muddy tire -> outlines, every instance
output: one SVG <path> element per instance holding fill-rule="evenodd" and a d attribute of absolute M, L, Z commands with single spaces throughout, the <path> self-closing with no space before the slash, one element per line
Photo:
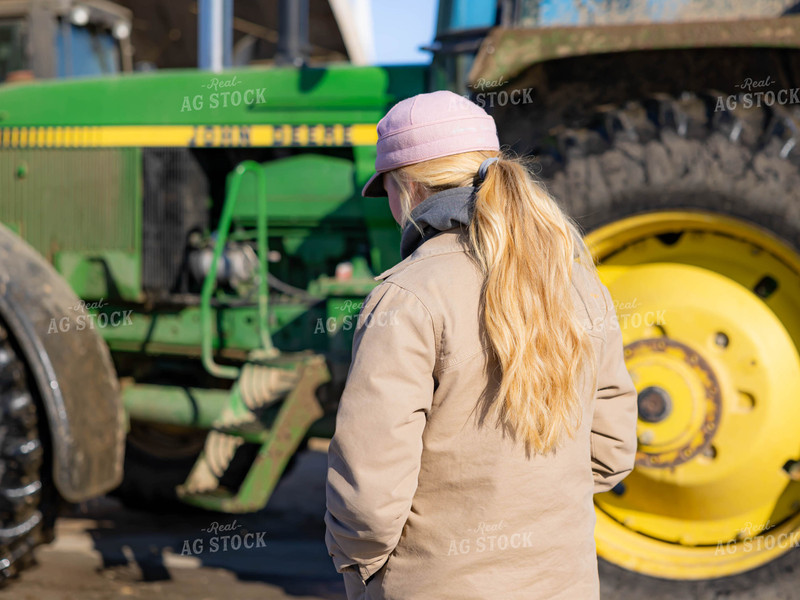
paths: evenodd
<path fill-rule="evenodd" d="M 678 209 L 701 209 L 741 218 L 765 227 L 795 247 L 800 249 L 800 202 L 795 201 L 800 184 L 800 149 L 794 144 L 799 120 L 781 107 L 717 110 L 717 95 L 684 93 L 680 98 L 656 97 L 632 101 L 623 106 L 600 110 L 587 118 L 588 126 L 565 129 L 536 146 L 542 169 L 540 176 L 568 213 L 577 219 L 586 232 L 608 223 L 639 213 Z"/>
<path fill-rule="evenodd" d="M 52 541 L 58 500 L 46 458 L 49 454 L 49 441 L 46 436 L 45 421 L 32 380 L 21 358 L 21 352 L 0 322 L 0 585 L 33 562 L 33 549 L 40 544 Z"/>
<path fill-rule="evenodd" d="M 737 600 L 791 600 L 797 597 L 797 582 L 800 577 L 800 550 L 795 548 L 777 559 L 756 569 L 737 575 L 712 580 L 692 581 L 675 581 L 634 574 L 604 560 L 599 559 L 599 572 L 601 584 L 601 598 L 612 600 L 640 600 L 644 598 L 651 600 L 710 600 L 714 599 Z"/>
<path fill-rule="evenodd" d="M 718 111 L 717 94 L 683 93 L 679 98 L 662 96 L 635 100 L 622 106 L 606 107 L 544 140 L 529 141 L 539 159 L 542 171 L 538 174 L 568 214 L 574 217 L 586 233 L 633 215 L 652 212 L 698 210 L 734 217 L 764 228 L 800 253 L 800 149 L 795 144 L 799 121 L 798 114 L 784 111 L 780 106 Z M 645 597 L 655 600 L 670 598 L 741 598 L 788 599 L 796 596 L 796 583 L 800 568 L 800 551 L 791 550 L 769 563 L 742 574 L 700 581 L 678 581 L 654 578 L 626 570 L 600 558 L 601 595 L 622 600 Z"/>

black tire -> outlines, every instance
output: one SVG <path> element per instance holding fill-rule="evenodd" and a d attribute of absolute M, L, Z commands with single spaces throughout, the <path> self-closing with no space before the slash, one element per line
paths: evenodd
<path fill-rule="evenodd" d="M 47 458 L 50 454 L 44 417 L 35 387 L 22 359 L 19 349 L 0 322 L 0 584 L 33 562 L 33 548 L 53 540 L 58 500 Z"/>
<path fill-rule="evenodd" d="M 120 499 L 126 507 L 156 513 L 165 513 L 184 512 L 193 508 L 179 501 L 174 488 L 186 480 L 201 450 L 204 436 L 198 433 L 187 432 L 181 435 L 169 436 L 165 434 L 165 443 L 173 442 L 175 447 L 169 448 L 162 443 L 152 444 L 147 442 L 152 439 L 150 425 L 131 422 L 131 430 L 126 441 L 123 482 L 112 494 Z M 161 430 L 155 427 L 156 435 Z M 140 428 L 145 428 L 144 436 Z"/>
<path fill-rule="evenodd" d="M 686 92 L 680 98 L 656 97 L 632 101 L 623 106 L 600 111 L 586 119 L 588 126 L 567 128 L 536 146 L 542 169 L 540 176 L 568 213 L 577 219 L 585 232 L 634 214 L 673 209 L 701 209 L 736 217 L 761 225 L 779 236 L 795 248 L 800 249 L 800 202 L 796 201 L 800 187 L 800 147 L 794 146 L 794 137 L 798 130 L 798 120 L 780 106 L 716 111 L 718 94 L 696 94 Z"/>
<path fill-rule="evenodd" d="M 634 100 L 623 106 L 606 108 L 584 119 L 582 125 L 565 128 L 546 140 L 532 143 L 542 168 L 539 175 L 550 192 L 587 233 L 599 227 L 636 214 L 679 209 L 701 210 L 737 217 L 768 229 L 800 253 L 800 149 L 793 144 L 798 128 L 797 113 L 765 107 L 716 112 L 718 93 L 685 93 L 678 97 L 658 97 Z M 708 581 L 672 581 L 648 577 L 599 559 L 603 596 L 619 600 L 717 597 L 736 598 L 795 598 L 799 555 L 796 549 L 753 571 Z"/>
<path fill-rule="evenodd" d="M 601 584 L 601 598 L 611 600 L 673 600 L 677 599 L 686 600 L 724 599 L 729 600 L 794 600 L 797 596 L 797 583 L 800 576 L 800 550 L 793 549 L 768 564 L 740 574 L 712 580 L 688 581 L 678 581 L 661 579 L 633 573 L 599 558 L 599 573 Z"/>
<path fill-rule="evenodd" d="M 182 502 L 176 494 L 176 487 L 184 483 L 196 461 L 204 442 L 205 432 L 187 430 L 182 432 L 177 430 L 165 433 L 161 443 L 147 443 L 158 440 L 151 434 L 164 429 L 157 425 L 132 423 L 132 432 L 127 439 L 123 483 L 113 492 L 128 508 L 161 514 L 192 511 L 205 512 L 200 509 Z M 230 490 L 237 490 L 260 448 L 257 444 L 246 443 L 239 447 L 230 465 L 220 481 L 221 485 Z M 282 475 L 288 473 L 295 463 L 297 454 L 305 447 L 305 442 L 290 459 Z M 140 430 L 135 428 L 146 428 L 150 430 L 149 437 Z"/>

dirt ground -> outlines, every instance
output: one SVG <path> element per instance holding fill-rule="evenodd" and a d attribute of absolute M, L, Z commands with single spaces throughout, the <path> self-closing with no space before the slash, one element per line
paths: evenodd
<path fill-rule="evenodd" d="M 27 570 L 0 593 L 2 599 L 27 600 L 101 600 L 146 598 L 150 600 L 279 600 L 345 599 L 344 587 L 330 560 L 324 543 L 325 475 L 327 460 L 325 451 L 307 450 L 298 458 L 295 468 L 280 483 L 267 508 L 255 514 L 234 516 L 214 513 L 159 515 L 126 509 L 114 498 L 104 498 L 81 505 L 58 521 L 55 542 L 36 551 L 38 565 Z"/>
<path fill-rule="evenodd" d="M 281 482 L 266 509 L 254 515 L 237 516 L 209 514 L 155 515 L 126 509 L 115 499 L 104 498 L 77 507 L 72 513 L 59 519 L 55 543 L 37 550 L 38 563 L 0 592 L 0 599 L 27 600 L 101 600 L 124 599 L 175 600 L 321 600 L 345 600 L 341 577 L 335 572 L 324 545 L 325 472 L 327 460 L 323 445 L 317 444 L 299 456 L 295 469 Z M 607 564 L 601 563 L 601 595 L 604 600 L 800 600 L 800 551 L 796 550 L 771 566 L 725 580 L 701 582 L 671 582 L 636 576 Z"/>

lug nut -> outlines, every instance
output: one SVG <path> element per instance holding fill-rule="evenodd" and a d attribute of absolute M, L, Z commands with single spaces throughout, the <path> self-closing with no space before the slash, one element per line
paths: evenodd
<path fill-rule="evenodd" d="M 654 439 L 654 433 L 650 430 L 646 430 L 639 435 L 638 438 L 639 443 L 645 445 L 652 443 Z"/>

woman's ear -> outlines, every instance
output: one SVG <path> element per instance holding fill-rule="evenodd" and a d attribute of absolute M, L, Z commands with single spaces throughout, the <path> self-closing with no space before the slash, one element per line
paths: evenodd
<path fill-rule="evenodd" d="M 411 202 L 410 210 L 419 204 L 428 197 L 427 191 L 424 186 L 415 181 L 411 181 L 409 184 L 409 190 Z"/>
<path fill-rule="evenodd" d="M 408 189 L 410 197 L 412 207 L 419 203 L 418 194 L 418 185 L 416 181 L 409 181 L 408 184 Z"/>

